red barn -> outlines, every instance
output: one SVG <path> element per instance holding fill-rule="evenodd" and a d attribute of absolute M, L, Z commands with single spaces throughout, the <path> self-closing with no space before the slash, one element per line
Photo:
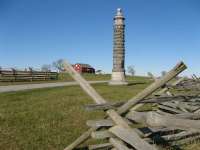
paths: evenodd
<path fill-rule="evenodd" d="M 75 70 L 80 73 L 95 73 L 95 69 L 88 64 L 84 64 L 79 63 L 72 65 Z"/>

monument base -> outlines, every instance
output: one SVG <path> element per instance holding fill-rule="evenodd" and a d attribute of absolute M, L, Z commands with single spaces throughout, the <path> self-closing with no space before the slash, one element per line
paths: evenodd
<path fill-rule="evenodd" d="M 112 72 L 112 77 L 111 82 L 110 80 L 108 84 L 111 85 L 127 85 L 128 83 L 127 81 L 126 83 L 125 77 L 125 73 L 123 72 Z"/>

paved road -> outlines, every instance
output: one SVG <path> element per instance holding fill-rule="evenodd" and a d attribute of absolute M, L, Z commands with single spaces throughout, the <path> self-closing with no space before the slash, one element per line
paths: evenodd
<path fill-rule="evenodd" d="M 69 86 L 74 85 L 78 85 L 78 83 L 74 81 L 70 81 L 72 82 L 64 82 L 48 83 L 32 84 L 16 85 L 0 86 L 0 93 L 6 92 L 19 91 L 32 89 L 45 88 L 56 87 Z M 109 81 L 90 81 L 88 82 L 92 84 L 95 83 L 105 83 Z"/>

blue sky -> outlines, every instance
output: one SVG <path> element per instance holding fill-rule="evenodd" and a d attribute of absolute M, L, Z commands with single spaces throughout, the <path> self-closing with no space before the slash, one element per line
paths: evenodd
<path fill-rule="evenodd" d="M 54 61 L 60 58 L 68 59 L 72 63 L 80 62 L 85 63 L 89 63 L 97 69 L 101 69 L 111 73 L 112 67 L 112 52 L 113 18 L 119 6 L 123 9 L 126 20 L 126 66 L 130 65 L 134 65 L 136 70 L 136 74 L 144 75 L 149 71 L 157 75 L 164 70 L 168 70 L 175 65 L 178 61 L 183 60 L 189 68 L 185 72 L 186 76 L 195 73 L 199 76 L 200 64 L 200 0 L 16 0 L 0 0 L 0 66 L 7 67 L 15 67 L 22 68 L 30 66 L 37 68 L 44 64 L 50 64 Z"/>

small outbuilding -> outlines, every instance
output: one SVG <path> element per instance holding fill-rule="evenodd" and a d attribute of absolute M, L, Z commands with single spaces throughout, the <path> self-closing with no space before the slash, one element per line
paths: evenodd
<path fill-rule="evenodd" d="M 95 73 L 95 70 L 91 65 L 87 64 L 77 63 L 73 65 L 72 65 L 75 70 L 80 73 Z"/>

